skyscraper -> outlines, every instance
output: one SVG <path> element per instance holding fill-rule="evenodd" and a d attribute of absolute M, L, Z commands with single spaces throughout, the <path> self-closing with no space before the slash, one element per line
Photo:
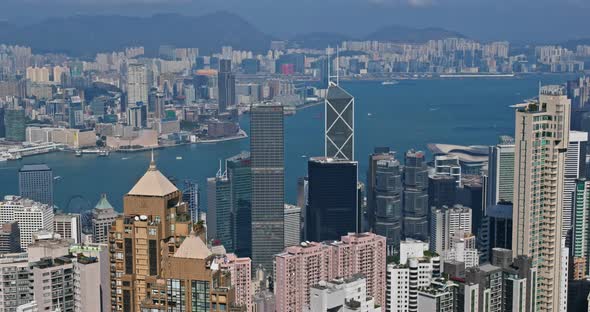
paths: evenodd
<path fill-rule="evenodd" d="M 230 59 L 223 59 L 219 61 L 218 84 L 218 96 L 219 112 L 221 113 L 226 111 L 229 106 L 235 105 L 235 76 L 232 72 Z"/>
<path fill-rule="evenodd" d="M 368 230 L 372 230 L 374 228 L 375 218 L 374 214 L 375 208 L 375 179 L 377 164 L 379 160 L 395 160 L 395 152 L 390 151 L 389 147 L 377 147 L 374 149 L 374 153 L 369 156 L 369 160 L 367 174 L 366 190 L 367 198 L 367 212 Z"/>
<path fill-rule="evenodd" d="M 576 187 L 575 191 L 573 216 L 572 231 L 572 239 L 571 254 L 572 258 L 571 262 L 572 266 L 571 271 L 571 279 L 576 280 L 582 280 L 587 278 L 590 273 L 589 269 L 590 261 L 590 181 L 583 179 L 576 181 Z"/>
<path fill-rule="evenodd" d="M 68 213 L 63 213 L 59 214 L 54 214 L 54 232 L 59 235 L 64 239 L 68 239 L 72 240 L 76 244 L 82 244 L 82 238 L 81 219 L 80 214 Z"/>
<path fill-rule="evenodd" d="M 410 150 L 405 154 L 404 178 L 403 211 L 404 218 L 403 227 L 403 232 L 405 237 L 426 241 L 429 235 L 428 222 L 428 170 L 426 164 L 424 153 L 420 151 Z"/>
<path fill-rule="evenodd" d="M 143 64 L 128 64 L 127 81 L 127 99 L 128 107 L 133 107 L 139 102 L 148 103 L 148 92 L 149 92 L 146 66 Z"/>
<path fill-rule="evenodd" d="M 91 219 L 92 226 L 93 242 L 98 243 L 108 243 L 108 238 L 109 232 L 112 224 L 116 219 L 119 215 L 114 209 L 107 199 L 106 194 L 102 194 L 100 200 L 95 206 L 92 212 L 92 221 Z"/>
<path fill-rule="evenodd" d="M 357 182 L 357 161 L 339 160 L 330 158 L 316 157 L 308 160 L 308 204 L 305 216 L 305 240 L 314 241 L 337 240 L 348 233 L 359 231 L 359 218 Z"/>
<path fill-rule="evenodd" d="M 374 195 L 375 199 L 374 203 L 375 224 L 374 230 L 376 234 L 386 237 L 387 241 L 387 251 L 389 255 L 393 255 L 395 250 L 399 249 L 402 232 L 402 195 L 403 191 L 402 178 L 402 174 L 399 161 L 394 159 L 392 160 L 380 160 L 376 162 Z"/>
<path fill-rule="evenodd" d="M 207 199 L 208 203 L 206 220 L 207 224 L 207 233 L 208 239 L 218 240 L 228 250 L 233 250 L 233 246 L 232 209 L 231 190 L 229 181 L 225 173 L 221 173 L 221 168 L 216 177 L 208 178 L 207 181 Z"/>
<path fill-rule="evenodd" d="M 328 88 L 325 104 L 325 156 L 330 158 L 354 161 L 354 97 L 347 92 L 338 85 L 330 81 Z"/>
<path fill-rule="evenodd" d="M 252 186 L 252 259 L 255 267 L 261 265 L 269 271 L 272 270 L 273 255 L 282 251 L 284 242 L 284 123 L 283 106 L 279 103 L 263 103 L 252 105 L 250 113 L 251 123 L 250 138 Z"/>
<path fill-rule="evenodd" d="M 585 178 L 586 174 L 586 149 L 588 138 L 588 132 L 570 131 L 568 148 L 567 149 L 565 160 L 563 205 L 562 226 L 562 237 L 565 238 L 569 246 L 569 240 L 568 233 L 572 226 L 572 221 L 574 204 L 573 202 L 576 189 L 576 179 Z"/>
<path fill-rule="evenodd" d="M 251 225 L 252 215 L 252 182 L 250 152 L 243 152 L 226 160 L 227 176 L 230 184 L 232 204 L 232 215 L 234 219 L 233 226 L 233 237 L 235 253 L 241 257 L 251 257 L 252 241 Z"/>
<path fill-rule="evenodd" d="M 534 294 L 533 310 L 550 311 L 558 311 L 560 306 L 559 293 L 561 277 L 561 226 L 564 189 L 565 158 L 569 140 L 570 118 L 570 102 L 565 95 L 563 88 L 558 86 L 541 87 L 539 99 L 516 105 L 515 150 L 515 178 L 513 206 L 513 236 L 512 240 L 513 258 L 522 255 L 532 258 L 533 266 L 537 268 L 537 278 L 533 280 Z"/>
<path fill-rule="evenodd" d="M 25 115 L 25 111 L 21 108 L 16 108 L 12 109 L 6 109 L 4 114 L 5 136 L 6 140 L 9 141 L 21 142 L 26 140 L 26 134 Z"/>
<path fill-rule="evenodd" d="M 501 136 L 497 145 L 490 147 L 488 167 L 488 177 L 486 195 L 486 206 L 496 205 L 499 202 L 512 202 L 513 198 L 514 180 L 514 138 L 507 136 Z"/>
<path fill-rule="evenodd" d="M 285 204 L 284 217 L 284 231 L 285 247 L 298 245 L 301 241 L 301 208 L 297 206 Z"/>
<path fill-rule="evenodd" d="M 53 176 L 52 169 L 44 164 L 38 164 L 36 165 L 24 165 L 19 171 L 19 195 L 26 198 L 45 204 L 52 206 L 53 204 Z"/>
<path fill-rule="evenodd" d="M 455 178 L 451 176 L 434 175 L 429 177 L 428 198 L 428 209 L 435 207 L 439 208 L 445 205 L 447 206 L 451 206 L 457 203 L 457 184 Z"/>
<path fill-rule="evenodd" d="M 451 248 L 453 236 L 460 231 L 466 234 L 471 233 L 472 221 L 472 212 L 470 208 L 459 205 L 451 207 L 443 206 L 443 207 L 431 210 L 431 223 L 430 250 L 442 255 L 447 250 Z"/>

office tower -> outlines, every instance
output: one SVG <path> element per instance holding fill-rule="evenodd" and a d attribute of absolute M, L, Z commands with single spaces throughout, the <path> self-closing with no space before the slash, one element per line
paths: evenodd
<path fill-rule="evenodd" d="M 189 180 L 185 180 L 183 190 L 183 199 L 187 204 L 191 213 L 191 218 L 195 224 L 198 220 L 199 213 L 200 195 L 199 185 L 195 181 Z"/>
<path fill-rule="evenodd" d="M 306 177 L 299 177 L 297 183 L 297 205 L 298 207 L 302 207 L 302 216 L 305 217 L 305 208 L 307 207 L 308 203 L 308 178 Z"/>
<path fill-rule="evenodd" d="M 435 175 L 430 177 L 429 176 L 428 199 L 429 202 L 428 207 L 429 209 L 433 207 L 451 206 L 457 203 L 456 199 L 457 195 L 457 185 L 456 181 L 454 177 L 448 176 Z"/>
<path fill-rule="evenodd" d="M 223 59 L 219 61 L 218 84 L 218 96 L 219 112 L 221 113 L 226 111 L 228 107 L 236 105 L 235 98 L 235 76 L 232 72 L 231 65 L 231 59 Z"/>
<path fill-rule="evenodd" d="M 560 86 L 546 86 L 541 89 L 539 99 L 516 106 L 515 151 L 515 179 L 513 207 L 513 258 L 522 255 L 532 258 L 533 264 L 539 271 L 534 285 L 536 292 L 533 297 L 537 298 L 533 303 L 534 310 L 555 311 L 559 309 L 559 294 L 561 275 L 560 263 L 561 259 L 561 230 L 564 172 L 566 151 L 569 140 L 570 103 Z"/>
<path fill-rule="evenodd" d="M 67 239 L 72 240 L 74 244 L 81 244 L 82 242 L 81 219 L 80 214 L 74 214 L 70 213 L 66 214 L 62 213 L 54 214 L 54 233 L 59 234 L 62 239 Z"/>
<path fill-rule="evenodd" d="M 317 285 L 312 285 L 310 293 L 310 311 L 333 311 L 343 309 L 364 312 L 374 312 L 381 311 L 381 308 L 375 304 L 374 298 L 367 296 L 366 287 L 366 280 L 364 276 L 360 275 L 355 275 L 349 278 L 339 278 L 332 281 L 322 281 Z"/>
<path fill-rule="evenodd" d="M 284 233 L 285 247 L 297 245 L 301 242 L 301 208 L 293 205 L 285 204 L 284 217 Z"/>
<path fill-rule="evenodd" d="M 433 278 L 440 277 L 441 263 L 440 257 L 427 253 L 428 248 L 428 244 L 420 241 L 409 241 L 402 241 L 400 246 L 399 263 L 391 263 L 387 265 L 387 274 L 386 311 L 413 312 L 417 312 L 417 303 L 418 289 L 422 287 L 428 287 Z"/>
<path fill-rule="evenodd" d="M 33 234 L 41 230 L 52 232 L 54 228 L 53 215 L 53 209 L 50 205 L 43 204 L 17 196 L 7 195 L 0 203 L 0 224 L 18 222 L 20 233 L 20 241 L 21 249 L 26 251 L 28 246 L 33 240 Z"/>
<path fill-rule="evenodd" d="M 5 134 L 6 141 L 22 142 L 26 140 L 26 135 L 25 128 L 26 130 L 25 115 L 25 111 L 21 108 L 15 108 L 11 109 L 6 109 L 4 114 Z"/>
<path fill-rule="evenodd" d="M 209 240 L 218 241 L 217 243 L 222 244 L 228 250 L 233 250 L 233 243 L 232 214 L 232 205 L 230 184 L 225 173 L 221 173 L 221 168 L 216 177 L 207 179 L 207 201 L 208 203 L 206 224 L 207 222 L 207 235 Z"/>
<path fill-rule="evenodd" d="M 404 178 L 403 213 L 404 217 L 403 228 L 404 237 L 426 241 L 429 235 L 428 222 L 427 216 L 429 212 L 428 207 L 428 171 L 424 153 L 420 151 L 410 150 L 405 154 Z"/>
<path fill-rule="evenodd" d="M 127 108 L 127 125 L 136 128 L 147 128 L 147 106 L 142 102 L 138 102 L 134 105 Z"/>
<path fill-rule="evenodd" d="M 261 265 L 269 271 L 272 267 L 272 259 L 273 255 L 282 251 L 284 242 L 284 126 L 283 105 L 276 103 L 264 103 L 252 105 L 250 113 L 250 135 L 252 190 L 252 259 L 255 267 Z"/>
<path fill-rule="evenodd" d="M 196 92 L 194 86 L 191 84 L 189 84 L 184 86 L 184 93 L 183 91 L 185 98 L 185 105 L 187 106 L 193 104 L 196 100 Z"/>
<path fill-rule="evenodd" d="M 436 155 L 434 159 L 435 175 L 450 176 L 454 178 L 458 186 L 462 185 L 461 184 L 461 167 L 458 156 L 448 155 Z"/>
<path fill-rule="evenodd" d="M 402 174 L 399 161 L 394 159 L 392 160 L 380 160 L 376 162 L 374 193 L 374 207 L 375 223 L 374 230 L 376 234 L 383 236 L 387 238 L 387 248 L 388 255 L 393 255 L 395 250 L 399 249 L 402 231 L 402 195 L 403 191 L 402 178 Z"/>
<path fill-rule="evenodd" d="M 0 254 L 12 253 L 16 253 L 21 252 L 20 239 L 20 230 L 17 222 L 13 222 L 9 223 L 5 223 L 0 226 Z"/>
<path fill-rule="evenodd" d="M 431 225 L 430 250 L 442 255 L 444 251 L 451 248 L 451 242 L 454 234 L 461 230 L 464 233 L 471 233 L 472 223 L 472 213 L 470 208 L 457 205 L 451 207 L 444 206 L 440 208 L 431 209 Z"/>
<path fill-rule="evenodd" d="M 377 165 L 378 160 L 395 160 L 395 152 L 390 151 L 389 147 L 376 147 L 373 154 L 369 155 L 369 161 L 368 165 L 366 186 L 367 192 L 367 212 L 368 230 L 373 230 L 375 223 L 375 176 Z"/>
<path fill-rule="evenodd" d="M 244 152 L 229 158 L 226 161 L 227 176 L 230 184 L 232 204 L 232 215 L 234 219 L 233 226 L 233 237 L 235 253 L 241 257 L 250 257 L 252 250 L 252 231 L 251 223 L 252 217 L 252 180 L 250 152 Z"/>
<path fill-rule="evenodd" d="M 69 104 L 69 127 L 72 128 L 83 128 L 84 124 L 84 118 L 83 105 L 79 97 L 75 97 L 78 99 L 76 100 L 72 99 L 70 103 Z"/>
<path fill-rule="evenodd" d="M 497 145 L 491 146 L 489 150 L 488 173 L 488 179 L 486 193 L 486 207 L 492 206 L 500 202 L 512 202 L 513 198 L 514 184 L 514 138 L 507 136 L 501 136 Z"/>
<path fill-rule="evenodd" d="M 313 241 L 336 240 L 350 232 L 359 232 L 359 219 L 357 177 L 358 164 L 354 161 L 340 160 L 329 158 L 318 157 L 308 160 L 308 203 L 305 224 L 305 240 Z"/>
<path fill-rule="evenodd" d="M 589 269 L 590 261 L 590 182 L 584 179 L 582 180 L 577 180 L 576 184 L 572 215 L 573 216 L 572 231 L 571 260 L 572 268 L 570 277 L 574 280 L 581 280 L 587 278 L 590 273 Z"/>
<path fill-rule="evenodd" d="M 155 95 L 155 107 L 154 114 L 155 118 L 165 118 L 165 107 L 164 96 L 165 96 L 163 92 L 157 92 Z"/>
<path fill-rule="evenodd" d="M 486 254 L 484 259 L 491 259 L 492 251 L 495 248 L 501 248 L 511 250 L 512 246 L 512 204 L 498 204 L 487 208 L 486 224 L 487 232 L 487 238 L 485 243 L 483 244 L 484 248 L 481 252 Z"/>
<path fill-rule="evenodd" d="M 479 236 L 482 229 L 482 220 L 484 219 L 485 215 L 483 204 L 483 191 L 482 176 L 469 176 L 469 179 L 464 178 L 462 185 L 457 190 L 457 204 L 459 204 L 471 208 L 472 216 L 472 227 L 470 232 Z"/>
<path fill-rule="evenodd" d="M 337 277 L 348 278 L 356 274 L 360 273 L 367 277 L 367 294 L 375 298 L 375 302 L 381 306 L 385 305 L 386 271 L 386 238 L 371 233 L 351 234 L 342 237 L 340 241 L 319 243 L 313 242 L 304 242 L 297 246 L 287 247 L 284 252 L 275 255 L 275 279 L 276 311 L 280 312 L 287 311 L 302 311 L 304 307 L 309 306 L 310 292 L 310 287 L 317 284 L 321 281 L 331 280 Z"/>
<path fill-rule="evenodd" d="M 157 168 L 152 155 L 152 161 L 147 171 L 124 197 L 123 204 L 123 215 L 116 219 L 111 228 L 109 238 L 110 247 L 112 286 L 112 305 L 111 310 L 116 311 L 141 311 L 141 305 L 147 296 L 148 280 L 156 277 L 162 273 L 163 269 L 161 261 L 165 257 L 173 255 L 179 248 L 177 244 L 184 238 L 188 236 L 191 229 L 190 213 L 186 204 L 182 202 L 182 194 Z"/>
<path fill-rule="evenodd" d="M 354 160 L 354 97 L 347 92 L 338 85 L 330 81 L 328 88 L 325 104 L 325 156 L 330 158 L 347 160 L 351 161 Z"/>
<path fill-rule="evenodd" d="M 20 306 L 28 304 L 34 301 L 33 294 L 31 290 L 32 284 L 32 273 L 28 261 L 26 253 L 5 254 L 0 262 L 0 272 L 4 272 L 0 276 L 0 310 L 5 311 L 19 311 L 16 309 Z"/>
<path fill-rule="evenodd" d="M 106 244 L 108 241 L 109 232 L 112 224 L 116 219 L 119 215 L 114 209 L 107 199 L 106 194 L 102 194 L 100 199 L 92 211 L 91 223 L 92 229 L 92 239 L 94 243 L 102 243 Z"/>
<path fill-rule="evenodd" d="M 435 280 L 427 287 L 419 289 L 417 299 L 417 303 L 418 311 L 443 312 L 456 311 L 458 307 L 455 292 L 456 285 L 452 282 L 441 278 Z"/>
<path fill-rule="evenodd" d="M 40 164 L 36 165 L 24 165 L 19 171 L 19 192 L 20 196 L 52 206 L 53 204 L 53 176 L 52 169 L 44 164 Z"/>
<path fill-rule="evenodd" d="M 148 91 L 149 93 L 148 85 L 147 70 L 145 64 L 128 64 L 127 81 L 127 107 L 131 107 L 135 106 L 139 102 L 144 103 L 148 103 Z"/>
<path fill-rule="evenodd" d="M 564 177 L 564 185 L 562 217 L 562 237 L 567 239 L 567 246 L 571 246 L 568 237 L 568 233 L 572 226 L 573 209 L 574 205 L 573 201 L 576 188 L 576 179 L 585 178 L 586 174 L 586 149 L 588 138 L 588 132 L 570 131 L 569 138 L 569 142 L 565 158 Z"/>

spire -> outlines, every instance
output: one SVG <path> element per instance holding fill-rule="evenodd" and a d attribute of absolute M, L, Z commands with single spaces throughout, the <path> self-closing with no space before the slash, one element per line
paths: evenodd
<path fill-rule="evenodd" d="M 149 168 L 149 170 L 155 170 L 157 169 L 154 156 L 154 152 L 152 148 L 151 153 L 151 160 Z"/>

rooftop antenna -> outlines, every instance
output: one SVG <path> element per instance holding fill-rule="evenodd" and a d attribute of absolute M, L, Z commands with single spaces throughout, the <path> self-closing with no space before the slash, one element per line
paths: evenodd
<path fill-rule="evenodd" d="M 337 44 L 336 51 L 337 56 L 336 59 L 336 84 L 339 85 L 339 47 Z"/>
<path fill-rule="evenodd" d="M 151 159 L 149 168 L 150 170 L 154 170 L 156 169 L 156 165 L 154 155 L 154 151 L 152 147 L 151 152 Z"/>

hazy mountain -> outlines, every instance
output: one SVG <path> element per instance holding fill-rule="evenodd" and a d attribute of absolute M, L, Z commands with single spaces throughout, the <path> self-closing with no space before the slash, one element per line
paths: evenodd
<path fill-rule="evenodd" d="M 440 28 L 414 28 L 396 25 L 392 25 L 381 28 L 365 37 L 365 40 L 390 41 L 393 42 L 421 43 L 426 42 L 429 40 L 435 40 L 448 38 L 452 37 L 457 38 L 463 38 L 467 37 L 460 33 Z"/>
<path fill-rule="evenodd" d="M 243 49 L 263 52 L 268 49 L 271 40 L 270 36 L 260 31 L 239 16 L 226 12 L 218 12 L 197 17 L 192 17 L 175 14 L 162 14 L 149 17 L 99 16 L 77 16 L 62 18 L 52 18 L 36 24 L 18 27 L 10 25 L 0 26 L 0 42 L 12 44 L 19 44 L 31 46 L 35 51 L 48 52 L 63 52 L 71 55 L 82 56 L 91 56 L 98 52 L 120 50 L 125 47 L 136 45 L 144 45 L 147 54 L 154 54 L 160 45 L 168 44 L 180 47 L 199 47 L 203 53 L 218 51 L 222 45 L 230 45 L 237 49 Z"/>
<path fill-rule="evenodd" d="M 321 49 L 325 48 L 328 46 L 335 46 L 343 41 L 352 40 L 356 40 L 353 37 L 338 33 L 322 32 L 316 32 L 312 33 L 300 34 L 291 38 L 290 41 L 298 45 L 310 48 Z"/>

